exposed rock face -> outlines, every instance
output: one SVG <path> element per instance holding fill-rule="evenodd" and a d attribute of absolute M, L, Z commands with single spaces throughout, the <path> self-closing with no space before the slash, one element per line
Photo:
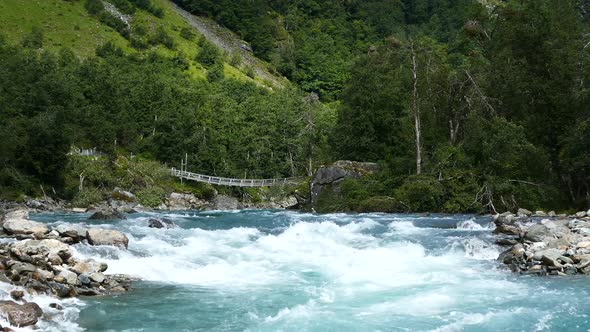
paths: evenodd
<path fill-rule="evenodd" d="M 495 232 L 511 236 L 508 238 L 504 238 L 496 243 L 510 245 L 509 249 L 500 254 L 498 260 L 509 266 L 512 271 L 525 274 L 556 275 L 590 274 L 590 217 L 583 220 L 577 219 L 554 218 L 541 220 L 528 217 L 526 213 L 516 216 L 509 213 L 505 213 L 496 217 L 495 222 L 497 228 Z"/>
<path fill-rule="evenodd" d="M 114 209 L 105 209 L 103 208 L 93 213 L 89 218 L 91 220 L 122 220 L 126 219 L 126 217 L 123 213 L 118 210 Z"/>
<path fill-rule="evenodd" d="M 324 166 L 318 169 L 314 175 L 310 184 L 311 202 L 312 207 L 314 207 L 319 196 L 325 191 L 340 192 L 339 184 L 346 178 L 358 178 L 375 172 L 379 170 L 378 165 L 374 163 L 347 161 L 339 161 L 329 166 Z"/>
<path fill-rule="evenodd" d="M 14 326 L 21 327 L 28 326 L 36 324 L 38 320 L 43 314 L 42 310 L 36 303 L 32 303 L 19 304 L 12 301 L 0 301 L 0 313 L 5 317 L 6 317 L 10 324 Z"/>
<path fill-rule="evenodd" d="M 13 235 L 29 235 L 33 236 L 37 238 L 43 238 L 45 234 L 49 232 L 48 227 L 42 223 L 37 222 L 29 220 L 28 217 L 29 212 L 26 210 L 17 210 L 9 213 L 4 217 L 3 228 L 6 233 Z"/>
<path fill-rule="evenodd" d="M 86 235 L 89 244 L 94 245 L 109 245 L 121 247 L 127 249 L 129 240 L 126 235 L 121 232 L 116 230 L 102 229 L 89 229 Z"/>
<path fill-rule="evenodd" d="M 216 196 L 213 202 L 215 211 L 216 210 L 234 210 L 238 209 L 239 205 L 237 198 L 232 197 L 224 195 L 219 195 L 217 196 Z"/>
<path fill-rule="evenodd" d="M 148 227 L 153 228 L 164 229 L 177 228 L 178 226 L 172 221 L 168 219 L 164 218 L 160 219 L 156 218 L 150 218 Z"/>

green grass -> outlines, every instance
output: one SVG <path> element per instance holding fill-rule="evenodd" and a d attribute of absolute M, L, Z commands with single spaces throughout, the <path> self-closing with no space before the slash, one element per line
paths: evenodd
<path fill-rule="evenodd" d="M 89 15 L 85 9 L 82 1 L 46 0 L 1 0 L 0 5 L 0 19 L 1 33 L 7 37 L 9 41 L 18 42 L 35 26 L 42 28 L 44 32 L 44 49 L 58 49 L 64 47 L 70 48 L 81 56 L 93 55 L 96 47 L 110 40 L 127 52 L 131 51 L 126 40 L 114 30 L 102 24 L 97 20 Z"/>
<path fill-rule="evenodd" d="M 100 22 L 86 11 L 83 0 L 0 0 L 0 22 L 1 32 L 9 41 L 17 43 L 36 26 L 41 28 L 44 33 L 44 49 L 53 50 L 58 50 L 65 47 L 72 49 L 76 54 L 82 57 L 94 56 L 96 47 L 110 41 L 120 47 L 128 54 L 138 52 L 130 46 L 129 41 L 124 38 L 116 31 Z M 133 24 L 139 24 L 145 27 L 150 31 L 154 31 L 161 26 L 174 39 L 175 49 L 171 51 L 162 45 L 154 46 L 147 49 L 171 57 L 181 51 L 190 64 L 187 74 L 196 79 L 205 79 L 206 71 L 199 63 L 194 60 L 199 50 L 197 42 L 200 37 L 198 31 L 194 30 L 196 37 L 192 40 L 186 40 L 180 36 L 180 32 L 183 27 L 192 28 L 185 20 L 172 9 L 172 4 L 166 0 L 152 0 L 155 5 L 164 9 L 164 17 L 160 19 L 143 10 L 138 10 L 134 15 Z M 243 81 L 253 81 L 250 77 L 246 76 L 241 70 L 226 63 L 224 67 L 224 74 L 228 77 Z"/>

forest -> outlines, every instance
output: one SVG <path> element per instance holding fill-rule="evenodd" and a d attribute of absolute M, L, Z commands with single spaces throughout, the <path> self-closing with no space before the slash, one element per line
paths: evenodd
<path fill-rule="evenodd" d="M 249 42 L 255 55 L 267 61 L 276 73 L 287 77 L 293 84 L 274 91 L 254 83 L 223 76 L 222 65 L 232 59 L 198 36 L 194 42 L 200 44 L 196 60 L 208 71 L 204 79 L 189 76 L 186 56 L 177 51 L 166 57 L 150 49 L 151 44 L 169 44 L 165 32 L 141 39 L 135 31 L 120 31 L 139 52 L 130 53 L 107 41 L 90 57 L 77 57 L 71 49 L 45 50 L 43 31 L 35 28 L 18 44 L 0 37 L 0 196 L 7 198 L 39 194 L 40 185 L 54 188 L 54 195 L 68 199 L 80 194 L 77 172 L 68 154 L 73 147 L 96 148 L 110 157 L 133 154 L 146 160 L 174 166 L 185 153 L 189 155 L 190 169 L 213 175 L 241 177 L 309 176 L 316 167 L 340 159 L 379 162 L 382 172 L 366 179 L 346 181 L 340 197 L 325 198 L 323 211 L 500 212 L 515 208 L 568 210 L 587 208 L 590 204 L 590 118 L 588 81 L 590 73 L 588 7 L 586 0 L 515 0 L 501 1 L 401 0 L 291 1 L 263 0 L 173 1 L 196 15 L 208 16 Z M 139 6 L 136 1 L 118 0 L 116 6 Z M 140 5 L 161 15 L 149 2 Z"/>

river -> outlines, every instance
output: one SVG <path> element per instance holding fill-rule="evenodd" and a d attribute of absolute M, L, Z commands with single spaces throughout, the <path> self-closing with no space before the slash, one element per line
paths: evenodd
<path fill-rule="evenodd" d="M 91 257 L 109 263 L 108 273 L 124 273 L 140 278 L 129 293 L 113 297 L 84 298 L 59 301 L 64 308 L 52 322 L 39 324 L 43 330 L 92 331 L 473 331 L 577 331 L 590 329 L 590 281 L 585 277 L 543 277 L 514 275 L 495 260 L 501 250 L 493 241 L 491 218 L 465 215 L 341 214 L 315 214 L 286 211 L 193 211 L 131 214 L 127 220 L 105 223 L 87 221 L 88 214 L 36 214 L 32 219 L 55 225 L 62 223 L 83 223 L 104 228 L 116 228 L 126 233 L 130 241 L 128 250 L 79 244 L 74 246 L 76 257 Z M 180 227 L 173 229 L 148 228 L 148 220 L 155 217 L 168 218 Z M 40 297 L 39 302 L 48 303 L 48 299 Z"/>

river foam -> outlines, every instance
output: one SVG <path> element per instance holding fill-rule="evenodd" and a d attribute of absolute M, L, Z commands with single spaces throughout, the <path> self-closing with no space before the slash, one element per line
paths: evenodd
<path fill-rule="evenodd" d="M 108 262 L 108 273 L 126 273 L 140 278 L 132 292 L 119 297 L 64 304 L 72 311 L 63 315 L 65 331 L 85 328 L 89 331 L 122 330 L 160 331 L 165 330 L 268 331 L 383 331 L 398 330 L 427 331 L 498 330 L 514 328 L 518 330 L 550 330 L 562 325 L 550 311 L 560 297 L 588 292 L 588 286 L 581 292 L 561 283 L 547 285 L 545 279 L 517 278 L 494 262 L 501 249 L 494 244 L 489 219 L 470 216 L 441 216 L 370 214 L 342 214 L 320 215 L 281 211 L 219 211 L 132 215 L 128 220 L 99 226 L 118 228 L 130 236 L 129 251 L 113 247 L 92 247 L 82 244 L 76 245 L 76 257 L 91 257 Z M 572 307 L 580 307 L 580 302 L 571 302 L 555 309 L 576 319 L 579 327 L 588 322 L 580 310 L 572 312 Z M 181 227 L 173 229 L 152 229 L 147 227 L 149 218 L 166 216 Z M 48 222 L 59 223 L 60 216 L 54 215 Z"/>

